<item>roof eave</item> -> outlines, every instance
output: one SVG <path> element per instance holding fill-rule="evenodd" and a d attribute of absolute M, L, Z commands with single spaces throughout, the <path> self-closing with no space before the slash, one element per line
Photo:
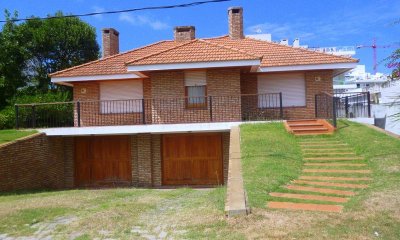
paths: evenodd
<path fill-rule="evenodd" d="M 136 73 L 130 72 L 132 73 L 122 74 L 118 74 L 100 75 L 96 75 L 78 76 L 74 76 L 56 77 L 52 77 L 51 80 L 52 83 L 60 84 L 70 82 L 91 81 L 112 80 L 119 80 L 128 79 L 141 78 L 146 77 L 146 76 L 140 73 Z"/>
<path fill-rule="evenodd" d="M 337 63 L 315 64 L 295 65 L 281 66 L 260 67 L 257 72 L 278 72 L 297 71 L 318 70 L 336 70 L 333 72 L 340 73 L 336 75 L 338 75 L 343 72 L 345 72 L 354 68 L 357 66 L 358 62 L 349 62 L 345 63 Z"/>
<path fill-rule="evenodd" d="M 192 69 L 201 69 L 210 68 L 233 67 L 257 66 L 260 66 L 261 60 L 259 59 L 251 59 L 249 60 L 238 60 L 218 61 L 196 62 L 174 63 L 157 64 L 135 65 L 128 65 L 127 68 L 128 72 L 147 71 L 158 71 L 169 70 Z"/>

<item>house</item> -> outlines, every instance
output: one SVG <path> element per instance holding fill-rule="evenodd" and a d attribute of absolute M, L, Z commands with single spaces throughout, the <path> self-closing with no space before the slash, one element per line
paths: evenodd
<path fill-rule="evenodd" d="M 228 9 L 228 36 L 197 39 L 194 26 L 174 27 L 174 40 L 165 40 L 119 54 L 119 32 L 111 28 L 103 29 L 103 58 L 51 74 L 51 82 L 73 87 L 73 122 L 70 128 L 44 129 L 48 136 L 63 137 L 69 150 L 70 161 L 69 186 L 80 187 L 110 185 L 128 185 L 152 187 L 184 185 L 210 185 L 225 184 L 227 176 L 230 127 L 239 122 L 247 121 L 315 118 L 315 94 L 322 92 L 333 92 L 333 77 L 355 67 L 358 61 L 352 58 L 338 56 L 246 37 L 243 32 L 243 8 L 232 7 Z"/>

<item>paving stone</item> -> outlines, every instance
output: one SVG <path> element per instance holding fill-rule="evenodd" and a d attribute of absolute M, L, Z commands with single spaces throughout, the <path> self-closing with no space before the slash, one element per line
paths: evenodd
<path fill-rule="evenodd" d="M 343 208 L 343 206 L 339 205 L 317 204 L 303 203 L 281 202 L 268 202 L 267 207 L 271 208 L 280 209 L 302 210 L 311 211 L 315 211 L 334 212 L 341 212 Z"/>
<path fill-rule="evenodd" d="M 351 163 L 304 163 L 304 166 L 366 166 L 367 164 Z"/>
<path fill-rule="evenodd" d="M 307 157 L 303 159 L 305 160 L 312 161 L 319 161 L 317 160 L 326 161 L 347 161 L 358 160 L 362 160 L 365 158 L 359 157 Z"/>
<path fill-rule="evenodd" d="M 339 187 L 350 188 L 367 188 L 368 186 L 369 185 L 363 184 L 356 184 L 342 183 L 324 182 L 315 181 L 299 180 L 294 180 L 293 183 L 302 184 L 312 185 L 325 186 Z"/>
<path fill-rule="evenodd" d="M 351 191 L 347 191 L 334 189 L 324 188 L 320 188 L 304 186 L 293 185 L 289 185 L 285 187 L 288 189 L 300 191 L 304 191 L 322 193 L 339 195 L 352 196 L 356 195 L 355 194 L 355 193 Z"/>
<path fill-rule="evenodd" d="M 321 176 L 300 176 L 299 179 L 308 180 L 330 180 L 347 181 L 371 181 L 372 179 L 373 178 L 365 177 L 339 177 Z"/>
<path fill-rule="evenodd" d="M 304 155 L 355 155 L 355 153 L 349 152 L 305 152 Z"/>
<path fill-rule="evenodd" d="M 349 201 L 348 200 L 348 198 L 341 197 L 325 196 L 309 194 L 304 194 L 286 193 L 276 193 L 274 192 L 269 194 L 269 195 L 274 197 L 291 198 L 295 199 L 312 200 L 324 201 L 341 203 Z"/>
<path fill-rule="evenodd" d="M 371 171 L 369 170 L 351 170 L 333 169 L 303 169 L 303 172 L 314 173 L 371 173 Z"/>

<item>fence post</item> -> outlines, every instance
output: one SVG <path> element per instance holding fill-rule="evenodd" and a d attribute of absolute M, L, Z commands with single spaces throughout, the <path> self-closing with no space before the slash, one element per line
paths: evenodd
<path fill-rule="evenodd" d="M 368 90 L 367 94 L 368 108 L 368 116 L 370 119 L 371 115 L 371 102 L 370 97 L 370 93 Z"/>
<path fill-rule="evenodd" d="M 146 115 L 145 108 L 145 99 L 140 100 L 142 101 L 142 123 L 145 124 L 146 124 L 146 120 L 145 115 Z"/>
<path fill-rule="evenodd" d="M 280 119 L 283 120 L 283 101 L 282 92 L 279 93 L 280 107 Z"/>
<path fill-rule="evenodd" d="M 345 115 L 347 119 L 348 117 L 349 110 L 348 107 L 349 109 L 348 100 L 348 96 L 346 96 L 345 99 Z"/>
<path fill-rule="evenodd" d="M 32 128 L 35 128 L 36 126 L 36 115 L 35 108 L 36 108 L 34 104 L 32 106 Z"/>
<path fill-rule="evenodd" d="M 336 107 L 336 99 L 333 95 L 332 100 L 333 100 L 332 107 L 333 114 L 332 118 L 334 127 L 336 128 L 337 126 L 337 122 Z"/>
<path fill-rule="evenodd" d="M 80 101 L 77 101 L 77 115 L 78 127 L 81 127 L 81 114 L 80 105 Z"/>
<path fill-rule="evenodd" d="M 15 110 L 16 124 L 15 122 L 16 126 L 16 129 L 19 129 L 19 107 L 16 103 L 15 106 Z"/>
<path fill-rule="evenodd" d="M 209 96 L 209 105 L 210 111 L 209 109 L 210 118 L 210 122 L 213 122 L 213 117 L 212 106 L 213 108 L 212 103 L 212 96 Z"/>
<path fill-rule="evenodd" d="M 318 96 L 316 93 L 315 98 L 315 118 L 318 118 Z"/>

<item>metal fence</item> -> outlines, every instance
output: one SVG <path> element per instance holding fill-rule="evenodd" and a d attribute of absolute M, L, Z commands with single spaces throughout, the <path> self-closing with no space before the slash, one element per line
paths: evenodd
<path fill-rule="evenodd" d="M 66 127 L 101 126 L 126 125 L 153 124 L 192 123 L 217 122 L 248 121 L 283 120 L 282 93 L 268 93 L 266 94 L 252 94 L 232 96 L 212 96 L 200 97 L 166 98 L 140 99 L 84 101 L 49 103 L 25 104 L 19 104 L 15 105 L 16 118 L 16 128 L 43 128 Z"/>
<path fill-rule="evenodd" d="M 342 93 L 333 95 L 327 92 L 323 92 L 315 95 L 315 114 L 316 118 L 321 118 L 329 120 L 335 128 L 337 125 L 337 118 L 350 118 L 367 117 L 371 117 L 371 107 L 370 94 L 369 92 L 349 93 Z"/>

